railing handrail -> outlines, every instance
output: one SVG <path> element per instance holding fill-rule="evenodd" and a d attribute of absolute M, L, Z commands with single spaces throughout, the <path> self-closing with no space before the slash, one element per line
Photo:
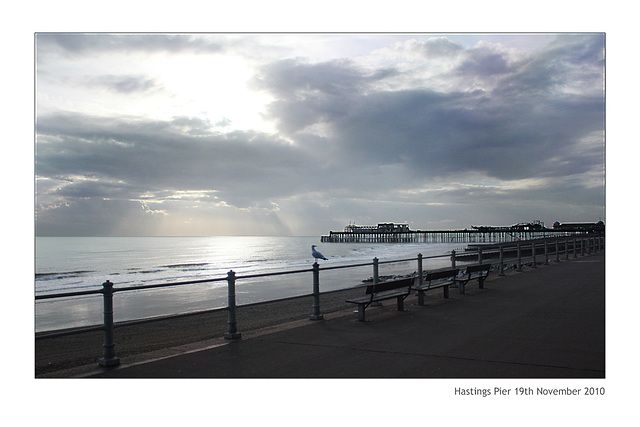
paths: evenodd
<path fill-rule="evenodd" d="M 196 280 L 177 282 L 171 282 L 155 284 L 132 286 L 118 288 L 114 288 L 113 292 L 129 291 L 136 290 L 176 286 L 198 284 L 226 280 L 226 276 L 222 278 L 216 278 Z M 36 295 L 35 300 L 59 298 L 84 295 L 99 294 L 103 293 L 103 289 L 94 289 L 96 290 L 79 291 L 67 292 L 52 294 Z"/>

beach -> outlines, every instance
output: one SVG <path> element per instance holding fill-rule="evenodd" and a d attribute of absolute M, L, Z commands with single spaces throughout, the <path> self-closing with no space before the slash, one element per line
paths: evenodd
<path fill-rule="evenodd" d="M 132 361 L 158 357 L 171 353 L 172 347 L 189 346 L 196 348 L 205 347 L 221 340 L 228 327 L 228 313 L 225 308 L 197 313 L 163 318 L 142 323 L 118 326 L 115 330 L 115 349 L 117 357 Z M 96 369 L 102 353 L 103 331 L 80 332 L 69 336 L 35 339 L 35 376 L 44 378 L 51 377 L 65 377 L 81 375 Z M 313 296 L 303 296 L 237 307 L 237 331 L 244 335 L 290 322 L 301 321 L 311 322 L 308 317 L 312 312 Z M 321 294 L 321 313 L 326 314 L 352 308 L 344 300 L 362 294 L 362 289 L 349 289 Z"/>

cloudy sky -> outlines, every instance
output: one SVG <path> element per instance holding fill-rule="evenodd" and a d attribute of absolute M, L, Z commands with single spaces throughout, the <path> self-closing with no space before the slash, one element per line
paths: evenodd
<path fill-rule="evenodd" d="M 462 228 L 480 224 L 505 225 L 527 221 L 604 221 L 604 36 L 600 34 L 204 34 L 90 34 L 38 33 L 35 37 L 36 69 L 36 231 L 38 235 L 320 235 L 352 223 L 406 222 L 416 229 Z"/>

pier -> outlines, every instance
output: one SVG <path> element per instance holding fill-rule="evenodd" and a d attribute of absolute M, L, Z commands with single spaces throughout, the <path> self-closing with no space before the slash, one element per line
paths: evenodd
<path fill-rule="evenodd" d="M 562 223 L 556 222 L 552 228 L 547 228 L 540 220 L 529 223 L 521 223 L 503 227 L 489 226 L 472 226 L 468 228 L 457 230 L 411 230 L 407 224 L 385 223 L 380 223 L 376 226 L 359 226 L 351 223 L 342 231 L 330 231 L 329 235 L 321 236 L 321 243 L 496 243 L 513 242 L 553 237 L 582 236 L 604 233 L 604 223 L 600 221 L 596 223 Z"/>

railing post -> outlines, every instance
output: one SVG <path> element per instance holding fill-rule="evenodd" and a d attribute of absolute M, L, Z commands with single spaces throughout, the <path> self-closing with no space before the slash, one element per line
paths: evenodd
<path fill-rule="evenodd" d="M 376 256 L 373 260 L 373 285 L 377 285 L 379 282 L 379 261 L 377 257 Z M 383 304 L 379 301 L 375 301 L 370 304 L 372 306 L 380 306 Z"/>
<path fill-rule="evenodd" d="M 482 252 L 482 248 L 479 247 L 478 250 L 478 264 L 482 264 L 483 260 Z"/>
<path fill-rule="evenodd" d="M 557 238 L 555 241 L 556 261 L 555 259 L 556 262 L 560 262 L 559 245 L 559 241 Z"/>
<path fill-rule="evenodd" d="M 113 311 L 113 283 L 108 280 L 103 283 L 102 294 L 103 292 L 103 309 L 104 321 L 103 326 L 104 332 L 103 357 L 99 361 L 99 365 L 105 367 L 112 367 L 120 365 L 120 360 L 115 356 Z"/>
<path fill-rule="evenodd" d="M 531 247 L 532 245 L 532 268 L 537 268 L 536 255 L 536 245 L 535 241 L 533 241 Z"/>
<path fill-rule="evenodd" d="M 236 309 L 235 280 L 236 281 L 235 273 L 233 270 L 229 270 L 227 278 L 228 286 L 228 332 L 224 334 L 224 338 L 229 340 L 241 338 L 241 334 L 237 332 Z"/>
<path fill-rule="evenodd" d="M 456 260 L 455 255 L 456 257 L 456 252 L 457 251 L 453 250 L 451 252 L 451 263 L 452 269 L 455 269 L 456 267 Z"/>
<path fill-rule="evenodd" d="M 499 250 L 499 276 L 503 276 L 505 275 L 504 270 L 504 249 L 503 245 L 500 245 Z"/>
<path fill-rule="evenodd" d="M 378 263 L 379 261 L 377 257 L 374 257 L 373 262 L 373 284 L 375 285 L 379 283 L 379 270 Z"/>
<path fill-rule="evenodd" d="M 323 316 L 320 312 L 320 302 L 319 279 L 319 265 L 316 261 L 313 265 L 313 304 L 312 308 L 313 310 L 310 316 L 310 320 L 322 320 Z"/>
<path fill-rule="evenodd" d="M 544 247 L 545 261 L 544 265 L 549 265 L 549 261 L 548 246 L 548 242 L 546 238 L 545 237 L 544 243 Z"/>
<path fill-rule="evenodd" d="M 568 236 L 566 239 L 565 237 L 565 260 L 569 260 L 569 248 L 568 246 L 569 240 Z"/>
<path fill-rule="evenodd" d="M 417 257 L 418 267 L 418 286 L 421 290 L 424 283 L 423 268 L 423 256 L 420 252 Z M 418 304 L 422 306 L 423 304 L 424 306 L 424 292 L 419 290 L 418 295 Z"/>
<path fill-rule="evenodd" d="M 424 282 L 423 267 L 423 256 L 420 252 L 417 257 L 418 267 L 418 283 L 420 288 L 421 288 Z"/>
<path fill-rule="evenodd" d="M 522 266 L 521 249 L 521 245 L 519 242 L 517 245 L 517 271 L 522 271 Z"/>
<path fill-rule="evenodd" d="M 577 239 L 574 234 L 574 238 L 573 253 L 573 258 L 577 258 Z"/>

